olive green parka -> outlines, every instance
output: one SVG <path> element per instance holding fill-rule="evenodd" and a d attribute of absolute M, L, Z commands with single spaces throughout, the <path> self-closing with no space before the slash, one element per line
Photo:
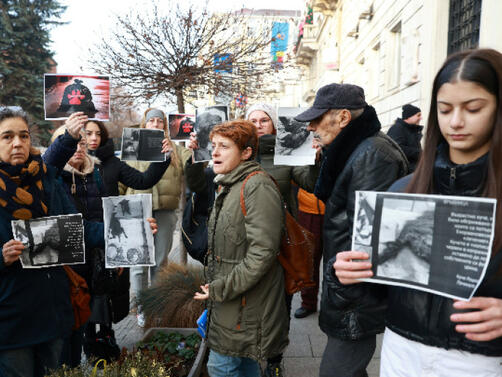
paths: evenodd
<path fill-rule="evenodd" d="M 258 360 L 278 355 L 283 352 L 288 343 L 288 316 L 285 301 L 284 274 L 282 268 L 277 259 L 283 227 L 283 210 L 281 197 L 273 181 L 266 174 L 257 174 L 250 178 L 245 185 L 244 194 L 247 217 L 242 213 L 240 202 L 240 191 L 244 180 L 250 173 L 262 169 L 257 162 L 245 161 L 228 174 L 216 176 L 215 180 L 221 187 L 213 207 L 208 224 L 209 240 L 209 250 L 207 272 L 209 287 L 209 303 L 208 342 L 210 349 L 225 355 L 237 357 L 247 357 Z"/>

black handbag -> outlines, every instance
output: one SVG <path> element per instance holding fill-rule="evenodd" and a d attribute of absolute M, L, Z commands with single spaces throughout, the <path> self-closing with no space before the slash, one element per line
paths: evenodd
<path fill-rule="evenodd" d="M 208 248 L 208 230 L 207 223 L 208 219 L 207 208 L 206 210 L 206 214 L 197 213 L 196 208 L 199 201 L 199 195 L 196 193 L 191 193 L 185 206 L 183 214 L 181 226 L 182 238 L 183 243 L 189 255 L 194 259 L 205 265 L 205 258 Z"/>
<path fill-rule="evenodd" d="M 188 253 L 193 259 L 197 260 L 203 264 L 207 264 L 206 257 L 208 246 L 208 229 L 207 225 L 210 209 L 213 205 L 215 197 L 216 186 L 213 182 L 214 174 L 210 168 L 206 168 L 204 173 L 206 181 L 205 190 L 198 192 L 191 192 L 184 209 L 181 226 L 182 238 L 183 243 Z"/>

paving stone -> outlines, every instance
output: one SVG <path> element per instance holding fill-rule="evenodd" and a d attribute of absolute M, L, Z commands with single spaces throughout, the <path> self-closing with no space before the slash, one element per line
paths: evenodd
<path fill-rule="evenodd" d="M 312 349 L 313 357 L 322 357 L 327 341 L 327 336 L 323 333 L 319 334 L 310 334 L 309 337 Z"/>
<path fill-rule="evenodd" d="M 303 357 L 301 358 L 308 357 L 312 357 L 313 355 L 312 348 L 310 343 L 308 334 L 303 334 L 289 333 L 289 339 L 290 343 L 284 354 L 284 357 L 294 358 Z"/>
<path fill-rule="evenodd" d="M 285 377 L 317 377 L 319 372 L 319 368 L 321 360 L 320 358 L 285 358 L 284 361 Z"/>

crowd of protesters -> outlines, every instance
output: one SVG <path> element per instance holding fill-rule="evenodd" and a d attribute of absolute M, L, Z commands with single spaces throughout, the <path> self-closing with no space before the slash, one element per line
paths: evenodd
<path fill-rule="evenodd" d="M 282 356 L 287 347 L 292 297 L 286 294 L 283 269 L 277 259 L 287 210 L 318 237 L 314 254 L 315 286 L 302 291 L 302 305 L 293 315 L 300 319 L 318 311 L 319 270 L 322 258 L 323 275 L 319 325 L 328 338 L 319 369 L 310 375 L 345 377 L 367 376 L 366 369 L 376 350 L 376 335 L 384 332 L 380 370 L 380 376 L 502 376 L 502 115 L 502 54 L 488 48 L 456 53 L 448 58 L 435 76 L 423 143 L 420 108 L 412 104 L 402 105 L 402 115 L 385 135 L 375 110 L 366 100 L 363 88 L 356 85 L 332 83 L 319 89 L 312 106 L 294 118 L 315 134 L 316 161 L 314 166 L 280 166 L 273 163 L 278 116 L 274 106 L 259 102 L 249 107 L 244 118 L 215 125 L 210 133 L 212 165 L 193 161 L 192 154 L 198 147 L 197 133 L 192 133 L 187 149 L 170 141 L 167 118 L 161 109 L 146 109 L 140 127 L 164 130 L 162 152 L 170 155 L 164 163 L 123 162 L 114 155 L 114 146 L 103 123 L 89 119 L 82 113 L 73 113 L 54 135 L 49 149 L 42 155 L 31 144 L 28 121 L 24 112 L 10 108 L 0 108 L 0 234 L 3 252 L 0 261 L 0 376 L 41 376 L 60 365 L 79 366 L 82 351 L 93 354 L 87 343 L 96 337 L 97 327 L 113 339 L 111 312 L 123 319 L 131 308 L 137 315 L 139 327 L 145 323 L 137 298 L 167 258 L 172 245 L 184 178 L 190 190 L 214 198 L 208 221 L 208 248 L 204 266 L 206 281 L 193 299 L 204 301 L 208 309 L 207 340 L 210 351 L 207 367 L 210 376 L 284 376 Z M 471 301 L 460 301 L 408 288 L 361 282 L 374 275 L 368 253 L 351 249 L 355 194 L 359 190 L 497 198 L 493 248 L 485 276 Z M 62 267 L 23 269 L 19 259 L 26 245 L 14 239 L 10 220 L 35 218 L 79 212 L 83 214 L 87 263 L 75 269 L 91 286 L 91 319 L 79 329 L 74 330 L 68 280 Z M 91 263 L 104 252 L 102 197 L 146 192 L 153 195 L 153 219 L 149 219 L 158 253 L 155 268 L 134 267 L 115 271 L 121 283 L 110 292 L 93 282 Z M 267 361 L 262 372 L 260 361 Z M 129 297 L 130 280 L 133 296 Z"/>

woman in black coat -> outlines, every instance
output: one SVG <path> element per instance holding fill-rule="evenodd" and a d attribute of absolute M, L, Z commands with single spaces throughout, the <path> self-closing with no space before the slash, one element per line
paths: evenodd
<path fill-rule="evenodd" d="M 126 186 L 139 190 L 145 190 L 151 188 L 160 180 L 170 163 L 169 157 L 165 162 L 151 163 L 149 167 L 145 172 L 141 172 L 131 167 L 126 163 L 120 160 L 115 154 L 113 141 L 109 138 L 108 133 L 102 122 L 98 121 L 87 121 L 84 126 L 85 135 L 87 140 L 88 148 L 90 154 L 96 156 L 100 161 L 100 170 L 108 196 L 119 196 L 118 183 L 121 182 Z M 169 143 L 166 139 L 164 145 Z"/>

